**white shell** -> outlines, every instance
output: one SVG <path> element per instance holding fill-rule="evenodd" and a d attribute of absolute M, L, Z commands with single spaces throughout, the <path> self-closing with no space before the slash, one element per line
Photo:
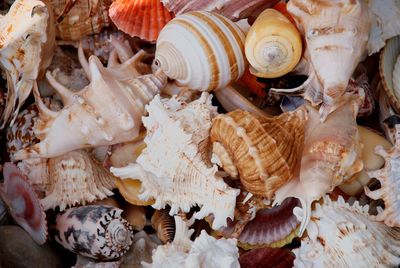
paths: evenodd
<path fill-rule="evenodd" d="M 136 160 L 137 164 L 131 164 L 123 168 L 111 168 L 111 172 L 115 175 L 122 178 L 136 178 L 141 180 L 144 191 L 139 197 L 144 200 L 155 198 L 154 208 L 159 209 L 163 208 L 167 205 L 171 205 L 170 216 L 180 211 L 187 212 L 195 205 L 199 205 L 202 209 L 194 214 L 195 218 L 201 219 L 210 214 L 214 214 L 213 229 L 226 225 L 226 218 L 233 218 L 236 199 L 239 191 L 229 187 L 216 173 L 218 169 L 216 165 L 212 165 L 204 161 L 204 143 L 208 143 L 208 139 L 212 118 L 216 116 L 216 108 L 211 105 L 211 96 L 207 93 L 203 93 L 199 99 L 187 104 L 181 102 L 175 98 L 162 100 L 157 95 L 146 108 L 149 113 L 149 117 L 143 118 L 143 122 L 148 132 L 144 142 L 148 145 Z"/>
<path fill-rule="evenodd" d="M 157 40 L 157 45 L 155 57 L 159 65 L 165 74 L 172 79 L 176 79 L 179 84 L 186 86 L 192 89 L 203 91 L 209 91 L 225 87 L 229 83 L 238 79 L 243 73 L 245 69 L 244 46 L 245 37 L 240 28 L 223 16 L 203 11 L 192 11 L 179 16 L 170 21 L 161 31 Z"/>
<path fill-rule="evenodd" d="M 194 242 L 189 239 L 194 230 L 189 230 L 187 225 L 180 217 L 175 216 L 176 231 L 174 239 L 172 243 L 160 246 L 153 252 L 152 260 L 152 264 L 143 263 L 144 267 L 148 268 L 155 267 L 166 267 L 203 268 L 236 268 L 240 267 L 238 259 L 239 255 L 238 248 L 236 247 L 237 239 L 216 239 L 213 237 L 208 235 L 206 231 L 202 229 L 200 236 L 196 238 Z"/>
<path fill-rule="evenodd" d="M 371 178 L 375 178 L 379 180 L 381 185 L 381 188 L 371 192 L 367 187 L 364 188 L 366 195 L 373 199 L 383 199 L 385 206 L 385 210 L 378 210 L 378 214 L 376 220 L 382 221 L 387 225 L 391 227 L 400 227 L 400 160 L 399 156 L 400 152 L 400 125 L 396 125 L 396 143 L 391 149 L 387 151 L 381 146 L 377 146 L 375 152 L 386 160 L 383 168 L 379 170 L 368 172 L 368 174 Z"/>
<path fill-rule="evenodd" d="M 300 248 L 292 250 L 296 256 L 294 263 L 294 267 L 322 267 L 331 268 L 338 267 L 342 268 L 361 267 L 397 267 L 400 263 L 400 229 L 391 228 L 381 223 L 375 222 L 373 216 L 368 215 L 368 206 L 361 207 L 356 201 L 352 206 L 345 202 L 341 196 L 337 201 L 332 201 L 326 196 L 323 200 L 323 205 L 317 204 L 315 210 L 312 211 L 312 215 L 310 223 L 307 229 L 308 237 L 302 240 Z"/>

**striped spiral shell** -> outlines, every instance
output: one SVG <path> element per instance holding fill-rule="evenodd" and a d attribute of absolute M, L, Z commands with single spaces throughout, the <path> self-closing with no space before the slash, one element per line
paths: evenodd
<path fill-rule="evenodd" d="M 245 69 L 244 48 L 244 43 L 245 37 L 241 30 L 232 22 L 220 15 L 202 11 L 195 11 L 186 13 L 177 17 L 169 22 L 160 33 L 158 38 L 155 58 L 157 63 L 168 77 L 177 80 L 179 84 L 186 86 L 192 89 L 203 91 L 209 91 L 225 87 L 229 83 L 238 79 L 243 73 Z"/>

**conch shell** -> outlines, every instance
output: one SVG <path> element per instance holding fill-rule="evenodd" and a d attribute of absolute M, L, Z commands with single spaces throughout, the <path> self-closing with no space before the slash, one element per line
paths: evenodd
<path fill-rule="evenodd" d="M 39 157 L 46 158 L 55 157 L 67 152 L 78 149 L 95 146 L 111 145 L 132 140 L 139 134 L 141 123 L 141 117 L 144 113 L 144 106 L 166 85 L 166 77 L 160 72 L 135 78 L 129 78 L 128 73 L 135 77 L 134 64 L 143 54 L 139 53 L 124 63 L 113 67 L 105 68 L 96 56 L 90 56 L 88 66 L 83 68 L 88 70 L 91 83 L 79 92 L 73 92 L 61 85 L 48 73 L 47 78 L 63 99 L 64 108 L 58 112 L 54 112 L 45 107 L 37 90 L 34 90 L 36 101 L 39 109 L 40 119 L 36 131 L 41 142 L 33 146 L 15 153 L 15 158 L 20 160 L 32 157 Z"/>
<path fill-rule="evenodd" d="M 324 267 L 331 268 L 339 266 L 345 268 L 356 267 L 397 267 L 400 262 L 400 229 L 388 227 L 381 223 L 376 222 L 374 217 L 368 214 L 368 205 L 364 206 L 360 206 L 357 200 L 353 205 L 348 205 L 341 196 L 337 201 L 332 201 L 329 197 L 325 196 L 322 205 L 317 203 L 311 215 L 311 220 L 307 228 L 308 237 L 302 240 L 300 248 L 292 250 L 296 256 L 294 263 L 294 267 Z"/>
<path fill-rule="evenodd" d="M 300 60 L 302 53 L 302 42 L 300 34 L 295 26 L 280 12 L 273 9 L 265 9 L 259 16 L 251 27 L 246 37 L 245 49 L 246 57 L 250 64 L 250 69 L 251 73 L 259 77 L 270 78 L 274 78 L 282 76 L 292 71 Z"/>
<path fill-rule="evenodd" d="M 8 13 L 4 16 L 0 16 L 0 65 L 6 74 L 8 89 L 7 101 L 5 111 L 2 116 L 3 126 L 8 122 L 14 111 L 13 120 L 17 115 L 19 110 L 30 94 L 35 80 L 38 76 L 42 75 L 45 69 L 50 65 L 55 45 L 55 30 L 52 11 L 44 2 L 36 0 L 16 0 L 11 7 Z"/>
<path fill-rule="evenodd" d="M 363 187 L 367 196 L 373 199 L 383 199 L 385 206 L 385 210 L 378 210 L 378 214 L 375 220 L 384 221 L 385 224 L 391 227 L 400 227 L 400 170 L 398 169 L 400 160 L 399 156 L 400 150 L 400 125 L 396 125 L 396 143 L 390 150 L 386 150 L 381 146 L 377 146 L 375 152 L 386 160 L 383 168 L 379 170 L 368 172 L 368 175 L 372 178 L 378 179 L 381 185 L 380 189 L 372 191 L 367 187 Z"/>
<path fill-rule="evenodd" d="M 214 119 L 210 135 L 210 139 L 213 144 L 213 160 L 221 166 L 232 177 L 239 177 L 244 188 L 251 193 L 271 199 L 273 198 L 276 190 L 293 178 L 298 161 L 298 155 L 301 149 L 304 137 L 304 128 L 306 117 L 304 110 L 299 110 L 295 112 L 288 112 L 276 117 L 257 117 L 248 112 L 241 110 L 236 110 L 227 114 L 221 114 Z"/>
<path fill-rule="evenodd" d="M 223 16 L 203 11 L 193 11 L 179 16 L 170 21 L 161 31 L 157 40 L 156 55 L 155 54 L 156 63 L 169 78 L 176 79 L 179 84 L 195 90 L 205 91 L 209 91 L 225 87 L 229 83 L 238 79 L 243 73 L 245 69 L 244 46 L 245 37 L 240 28 Z"/>
<path fill-rule="evenodd" d="M 210 214 L 214 214 L 213 228 L 218 228 L 226 224 L 226 219 L 233 217 L 238 190 L 229 187 L 217 173 L 217 166 L 207 163 L 203 157 L 207 145 L 212 118 L 216 116 L 216 108 L 211 105 L 211 96 L 204 92 L 199 99 L 189 103 L 185 103 L 175 98 L 163 100 L 157 95 L 147 107 L 150 116 L 143 118 L 144 125 L 148 131 L 145 140 L 147 146 L 137 159 L 136 164 L 131 164 L 123 168 L 111 168 L 111 172 L 122 179 L 129 178 L 136 178 L 141 180 L 144 191 L 139 197 L 145 200 L 155 198 L 155 204 L 151 205 L 157 209 L 163 209 L 167 204 L 171 206 L 170 215 L 178 214 L 179 210 L 183 212 L 189 212 L 190 208 L 196 205 L 201 207 L 200 211 L 194 214 L 194 218 L 201 219 Z"/>

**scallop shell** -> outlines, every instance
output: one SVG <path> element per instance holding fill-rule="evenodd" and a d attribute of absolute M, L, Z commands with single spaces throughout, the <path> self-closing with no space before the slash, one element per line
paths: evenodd
<path fill-rule="evenodd" d="M 324 204 L 316 204 L 315 210 L 312 211 L 311 220 L 307 229 L 308 237 L 302 240 L 300 248 L 292 250 L 296 256 L 294 263 L 294 267 L 338 267 L 338 263 L 342 268 L 351 267 L 397 267 L 400 263 L 400 229 L 390 228 L 381 223 L 376 222 L 373 216 L 368 215 L 368 206 L 361 207 L 356 201 L 353 205 L 346 204 L 341 196 L 337 201 L 332 201 L 329 197 L 325 196 L 323 200 Z"/>
<path fill-rule="evenodd" d="M 54 12 L 57 19 L 57 38 L 64 40 L 78 41 L 87 35 L 94 34 L 98 34 L 105 27 L 107 27 L 112 23 L 108 15 L 108 9 L 113 0 L 51 0 L 54 7 Z"/>
<path fill-rule="evenodd" d="M 223 16 L 202 11 L 193 11 L 179 16 L 170 21 L 161 31 L 157 40 L 156 55 L 155 54 L 156 61 L 162 70 L 169 78 L 176 79 L 179 84 L 195 90 L 205 91 L 209 91 L 225 87 L 229 83 L 238 79 L 243 73 L 245 69 L 244 48 L 244 35 L 238 26 L 224 17 Z"/>
<path fill-rule="evenodd" d="M 310 61 L 315 71 L 316 76 L 321 84 L 322 88 L 324 105 L 329 107 L 323 107 L 321 114 L 323 120 L 328 114 L 333 111 L 336 105 L 341 102 L 341 98 L 344 94 L 352 74 L 366 52 L 367 48 L 369 25 L 369 19 L 367 5 L 366 1 L 333 1 L 327 0 L 317 1 L 309 0 L 303 1 L 295 0 L 288 3 L 287 8 L 290 14 L 295 20 L 298 26 L 305 38 L 307 46 L 307 50 L 310 56 Z"/>
<path fill-rule="evenodd" d="M 99 260 L 110 260 L 118 258 L 125 254 L 129 249 L 132 243 L 133 235 L 132 228 L 128 222 L 120 217 L 123 210 L 109 206 L 98 206 L 93 205 L 67 209 L 64 213 L 57 216 L 53 232 L 55 240 L 65 248 L 75 253 Z"/>
<path fill-rule="evenodd" d="M 50 111 L 44 105 L 36 88 L 34 92 L 40 115 L 40 119 L 35 131 L 42 142 L 17 152 L 14 157 L 19 160 L 34 157 L 51 158 L 78 149 L 97 146 L 111 145 L 132 140 L 139 134 L 141 123 L 141 117 L 144 113 L 144 106 L 166 85 L 166 76 L 159 72 L 134 78 L 125 75 L 136 76 L 135 64 L 144 53 L 138 53 L 127 61 L 117 66 L 105 68 L 95 56 L 90 57 L 87 67 L 83 61 L 84 69 L 88 69 L 88 75 L 91 81 L 89 85 L 77 93 L 71 91 L 60 84 L 48 73 L 47 77 L 49 81 L 55 88 L 62 98 L 64 108 L 58 112 Z"/>
<path fill-rule="evenodd" d="M 400 125 L 396 125 L 396 143 L 390 150 L 386 150 L 381 146 L 377 146 L 375 150 L 376 153 L 385 159 L 385 164 L 382 169 L 368 172 L 368 175 L 372 178 L 378 179 L 381 185 L 380 189 L 373 191 L 369 190 L 367 186 L 364 188 L 367 196 L 373 199 L 383 199 L 386 208 L 382 210 L 378 210 L 378 214 L 375 220 L 384 221 L 385 224 L 391 227 L 400 227 L 400 172 L 398 168 L 399 167 L 400 139 Z"/>
<path fill-rule="evenodd" d="M 2 116 L 3 128 L 12 116 L 14 120 L 19 110 L 31 92 L 35 79 L 39 77 L 50 64 L 53 54 L 55 42 L 55 32 L 52 14 L 52 10 L 47 7 L 44 2 L 36 0 L 16 0 L 11 7 L 8 13 L 4 16 L 0 16 L 0 65 L 6 74 L 8 91 L 5 111 Z"/>
<path fill-rule="evenodd" d="M 269 118 L 258 118 L 248 112 L 241 110 L 237 110 L 226 114 L 220 115 L 214 119 L 210 135 L 211 141 L 213 144 L 213 155 L 228 174 L 233 177 L 239 177 L 245 189 L 249 192 L 272 199 L 276 190 L 292 178 L 294 174 L 295 168 L 298 163 L 298 154 L 304 138 L 304 125 L 306 120 L 306 116 L 303 110 L 285 113 L 277 117 Z"/>
<path fill-rule="evenodd" d="M 173 242 L 165 245 L 158 246 L 156 250 L 153 252 L 152 263 L 142 263 L 145 268 L 158 267 L 199 267 L 203 268 L 208 267 L 218 267 L 231 268 L 240 267 L 238 259 L 239 255 L 235 239 L 220 239 L 218 240 L 207 234 L 205 230 L 202 230 L 200 236 L 196 238 L 194 242 L 190 240 L 190 237 L 194 231 L 193 229 L 189 229 L 186 223 L 179 217 L 175 216 L 176 233 Z"/>
<path fill-rule="evenodd" d="M 216 165 L 210 166 L 203 160 L 202 143 L 207 142 L 212 119 L 216 114 L 216 108 L 211 105 L 211 96 L 207 93 L 203 93 L 199 99 L 190 103 L 185 103 L 175 98 L 162 100 L 157 95 L 146 108 L 150 115 L 142 120 L 148 132 L 145 141 L 147 146 L 137 159 L 136 164 L 131 164 L 123 168 L 111 168 L 111 172 L 122 179 L 129 178 L 136 178 L 141 180 L 144 191 L 139 197 L 144 200 L 155 198 L 154 208 L 159 209 L 163 208 L 167 205 L 171 206 L 170 216 L 180 212 L 189 212 L 191 207 L 197 205 L 202 209 L 194 214 L 196 219 L 201 219 L 210 214 L 214 214 L 215 220 L 212 227 L 217 228 L 226 224 L 226 218 L 233 218 L 236 197 L 239 191 L 229 187 L 217 173 Z"/>
<path fill-rule="evenodd" d="M 156 210 L 153 215 L 151 219 L 151 224 L 152 226 L 156 231 L 158 237 L 164 244 L 172 242 L 174 238 L 175 234 L 175 221 L 173 217 L 169 215 L 169 211 L 165 209 L 161 210 Z"/>
<path fill-rule="evenodd" d="M 37 196 L 29 183 L 25 175 L 12 163 L 5 163 L 3 169 L 4 183 L 0 189 L 0 195 L 8 209 L 9 212 L 17 224 L 21 226 L 26 231 L 27 231 L 34 241 L 40 245 L 44 244 L 47 239 L 47 225 L 46 216 L 42 206 Z"/>
<path fill-rule="evenodd" d="M 134 37 L 136 36 L 147 41 L 153 42 L 156 41 L 160 31 L 173 17 L 173 14 L 168 11 L 159 0 L 115 0 L 110 7 L 109 16 L 118 29 Z"/>
<path fill-rule="evenodd" d="M 292 71 L 300 60 L 302 53 L 302 42 L 300 34 L 295 26 L 280 12 L 273 9 L 265 9 L 258 17 L 250 29 L 246 37 L 245 49 L 246 57 L 252 68 L 249 70 L 256 76 L 267 78 L 274 78 L 282 76 Z"/>

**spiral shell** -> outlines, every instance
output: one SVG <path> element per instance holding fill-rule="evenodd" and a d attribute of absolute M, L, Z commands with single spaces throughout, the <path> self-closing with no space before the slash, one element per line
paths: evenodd
<path fill-rule="evenodd" d="M 194 11 L 179 16 L 169 22 L 160 33 L 157 41 L 156 54 L 156 61 L 167 76 L 178 81 L 179 84 L 186 86 L 192 89 L 203 91 L 209 91 L 225 87 L 229 83 L 238 79 L 243 73 L 245 69 L 245 61 L 243 53 L 244 47 L 244 35 L 240 29 L 232 22 L 220 15 L 202 11 Z"/>
<path fill-rule="evenodd" d="M 265 9 L 260 15 L 250 29 L 246 37 L 245 49 L 246 57 L 252 68 L 250 69 L 253 74 L 260 77 L 271 78 L 279 77 L 284 75 L 291 71 L 296 66 L 300 59 L 302 54 L 302 42 L 300 34 L 294 25 L 281 13 L 273 9 Z"/>
<path fill-rule="evenodd" d="M 305 115 L 303 110 L 299 110 L 295 112 L 288 112 L 273 118 L 263 118 L 257 117 L 243 110 L 237 110 L 224 115 L 220 115 L 214 120 L 210 136 L 213 147 L 214 156 L 221 165 L 231 176 L 236 177 L 239 175 L 241 181 L 246 190 L 257 195 L 272 199 L 276 190 L 293 177 L 295 167 L 298 162 L 298 152 L 302 144 L 304 136 L 304 129 Z"/>
<path fill-rule="evenodd" d="M 100 260 L 110 260 L 120 257 L 128 251 L 132 243 L 133 235 L 132 228 L 128 222 L 120 217 L 123 210 L 109 206 L 100 206 L 92 205 L 68 209 L 65 213 L 57 216 L 54 232 L 55 240 L 67 249 L 78 254 Z"/>

